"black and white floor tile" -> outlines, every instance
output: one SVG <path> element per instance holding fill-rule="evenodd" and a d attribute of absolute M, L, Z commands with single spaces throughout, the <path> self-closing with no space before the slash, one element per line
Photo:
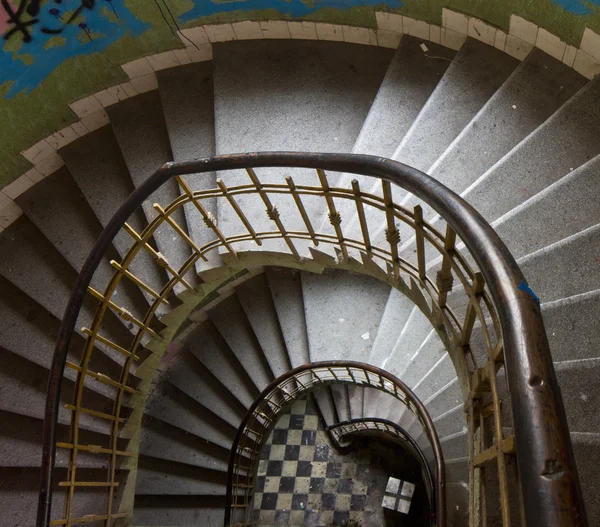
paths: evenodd
<path fill-rule="evenodd" d="M 254 522 L 263 525 L 302 525 L 311 526 L 334 525 L 385 525 L 383 518 L 382 499 L 387 485 L 388 475 L 381 460 L 372 459 L 372 449 L 366 448 L 344 455 L 335 451 L 313 404 L 309 401 L 297 401 L 289 413 L 281 417 L 264 447 L 257 474 L 254 501 Z"/>

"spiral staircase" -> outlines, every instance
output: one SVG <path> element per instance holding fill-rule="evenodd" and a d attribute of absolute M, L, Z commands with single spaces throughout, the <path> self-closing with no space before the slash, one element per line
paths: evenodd
<path fill-rule="evenodd" d="M 498 366 L 496 414 L 502 414 L 502 425 L 483 425 L 484 417 L 501 418 L 482 406 L 480 435 L 468 431 L 478 417 L 466 402 L 495 381 L 484 373 L 488 333 L 498 332 L 495 308 L 477 309 L 472 298 L 485 298 L 477 273 L 467 276 L 465 298 L 448 281 L 449 258 L 458 255 L 465 268 L 478 268 L 477 257 L 454 237 L 440 213 L 404 188 L 344 169 L 316 171 L 297 165 L 228 171 L 226 156 L 218 174 L 181 172 L 158 188 L 134 213 L 101 255 L 70 343 L 56 424 L 57 450 L 51 524 L 162 526 L 222 525 L 225 512 L 230 451 L 247 410 L 274 379 L 303 364 L 322 361 L 357 361 L 381 368 L 400 378 L 423 403 L 434 423 L 444 455 L 448 526 L 481 521 L 473 509 L 472 455 L 497 450 L 485 475 L 488 525 L 521 524 L 519 499 L 501 506 L 504 492 L 499 472 L 517 482 L 510 403 L 501 355 L 492 356 Z M 73 142 L 59 151 L 66 165 L 15 199 L 25 214 L 0 233 L 0 324 L 2 441 L 1 527 L 35 525 L 46 391 L 55 341 L 74 285 L 96 240 L 127 197 L 164 163 L 242 152 L 283 151 L 355 153 L 394 159 L 431 175 L 473 205 L 502 237 L 539 299 L 564 404 L 590 526 L 600 519 L 600 419 L 598 409 L 600 277 L 600 80 L 588 80 L 536 48 L 522 62 L 471 38 L 457 51 L 405 35 L 396 51 L 354 44 L 311 41 L 252 41 L 215 44 L 213 60 L 159 71 L 159 88 L 108 107 L 110 124 Z M 326 425 L 361 418 L 379 418 L 401 423 L 418 440 L 422 435 L 417 422 L 380 392 L 357 385 L 330 384 L 314 394 Z M 461 355 L 440 313 L 446 304 L 471 326 L 469 352 Z M 415 282 L 429 274 L 444 299 L 435 309 Z M 387 243 L 393 263 L 379 264 L 371 251 Z M 424 224 L 447 236 L 423 247 Z M 416 269 L 416 280 L 409 281 L 394 264 L 402 259 Z M 223 243 L 201 258 L 198 250 L 216 236 Z M 409 210 L 415 225 L 397 222 L 391 214 Z M 135 353 L 126 343 L 143 328 Z M 468 440 L 482 441 L 479 451 Z M 115 392 L 121 400 L 115 415 Z"/>

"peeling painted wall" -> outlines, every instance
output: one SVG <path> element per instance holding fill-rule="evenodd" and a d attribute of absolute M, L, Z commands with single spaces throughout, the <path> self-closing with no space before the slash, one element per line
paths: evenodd
<path fill-rule="evenodd" d="M 600 28 L 600 0 L 241 0 L 0 0 L 0 31 L 4 36 L 0 59 L 0 188 L 30 168 L 29 163 L 18 153 L 44 137 L 76 121 L 68 104 L 86 95 L 127 80 L 119 65 L 141 56 L 182 47 L 176 29 L 203 24 L 247 20 L 286 19 L 309 20 L 375 28 L 375 10 L 389 10 L 433 23 L 441 23 L 442 6 L 459 10 L 507 30 L 511 14 L 517 14 L 547 29 L 568 43 L 577 45 L 586 26 L 598 32 Z"/>

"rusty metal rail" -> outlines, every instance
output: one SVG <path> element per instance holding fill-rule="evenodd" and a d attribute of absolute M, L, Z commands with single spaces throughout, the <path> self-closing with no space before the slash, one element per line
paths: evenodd
<path fill-rule="evenodd" d="M 194 268 L 216 251 L 235 262 L 249 244 L 257 246 L 278 241 L 294 263 L 301 263 L 306 246 L 334 248 L 341 262 L 357 262 L 356 257 L 408 295 L 425 311 L 436 328 L 442 328 L 463 386 L 469 438 L 470 526 L 482 525 L 491 507 L 499 506 L 503 527 L 511 526 L 511 501 L 516 488 L 526 526 L 587 526 L 587 522 L 561 395 L 557 383 L 538 301 L 508 250 L 488 223 L 460 197 L 426 174 L 388 159 L 364 155 L 278 152 L 220 156 L 189 162 L 164 164 L 133 192 L 107 224 L 80 272 L 61 325 L 51 368 L 43 433 L 42 475 L 37 526 L 68 525 L 97 521 L 111 527 L 116 519 L 128 520 L 132 510 L 114 510 L 120 463 L 125 457 L 134 463 L 136 455 L 124 455 L 118 439 L 127 420 L 123 404 L 137 391 L 130 383 L 133 369 L 150 354 L 146 343 L 162 339 L 156 318 L 170 309 L 175 291 L 191 291 L 198 279 Z M 79 512 L 74 505 L 80 488 L 100 485 L 99 481 L 87 481 L 76 468 L 79 451 L 107 456 L 106 499 L 101 513 Z M 140 233 L 126 222 L 156 190 L 173 177 L 178 181 L 183 193 L 171 203 L 155 204 L 156 215 Z M 95 270 L 121 230 L 132 244 L 120 261 L 112 263 L 115 272 L 103 290 L 89 287 Z M 158 228 L 168 229 L 190 247 L 190 256 L 178 267 L 171 263 L 179 259 L 156 251 L 150 241 Z M 392 185 L 400 186 L 437 212 L 448 225 L 443 234 L 424 221 L 420 204 L 410 211 L 393 202 Z M 205 173 L 245 169 L 249 183 L 231 186 L 218 179 L 217 188 L 195 192 L 188 181 Z M 65 487 L 62 511 L 53 518 L 51 513 L 56 448 L 68 449 L 68 478 L 58 484 Z M 96 302 L 96 314 L 79 333 L 86 339 L 77 364 L 66 358 L 84 300 Z M 363 192 L 356 180 L 350 188 L 332 186 L 328 181 L 328 172 L 352 173 L 382 179 L 381 194 Z M 135 314 L 119 303 L 116 292 L 122 280 L 133 282 L 150 302 L 147 312 Z M 206 227 L 208 241 L 193 240 L 172 214 L 184 206 L 198 213 Z M 108 441 L 104 446 L 80 444 L 82 421 L 92 418 L 106 425 Z M 113 410 L 95 408 L 86 403 L 89 383 L 101 383 L 114 389 Z M 92 370 L 92 358 L 99 348 L 119 354 L 120 375 L 116 379 L 107 372 Z M 158 288 L 136 274 L 134 262 L 148 256 L 166 277 Z M 207 200 L 229 209 L 242 227 L 234 233 L 217 224 Z M 360 226 L 358 239 L 345 232 L 339 206 L 344 199 L 355 208 Z M 128 342 L 114 342 L 104 329 L 109 315 L 124 320 L 132 335 Z M 486 472 L 494 462 L 501 494 L 499 505 L 484 499 Z M 403 257 L 398 225 L 415 230 L 416 262 Z M 300 184 L 282 171 L 280 180 L 272 175 L 275 168 L 311 168 L 311 184 Z M 66 367 L 77 373 L 73 400 L 61 404 L 61 387 Z M 315 199 L 328 216 L 331 227 L 317 230 L 311 212 Z M 294 204 L 300 221 L 291 226 L 278 207 L 280 198 Z M 66 409 L 71 415 L 68 438 L 57 438 L 58 413 Z M 368 222 L 373 210 L 382 215 L 386 239 L 379 236 Z M 509 397 L 501 398 L 499 371 L 508 379 Z M 512 406 L 511 421 L 502 420 L 501 404 Z M 473 268 L 457 248 L 462 241 L 474 262 Z M 440 264 L 429 266 L 427 249 L 435 252 Z M 261 181 L 261 167 L 270 167 L 268 182 Z M 518 471 L 511 473 L 511 464 L 516 455 Z M 257 220 L 256 213 L 265 207 L 266 215 Z M 247 204 L 261 202 L 259 209 Z M 513 430 L 506 438 L 504 429 Z"/>

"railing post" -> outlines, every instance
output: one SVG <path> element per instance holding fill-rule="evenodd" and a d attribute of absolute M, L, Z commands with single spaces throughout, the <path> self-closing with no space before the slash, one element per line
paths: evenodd
<path fill-rule="evenodd" d="M 451 260 L 454 255 L 456 235 L 453 229 L 448 224 L 446 231 L 444 246 L 446 252 L 443 257 L 441 270 L 438 271 L 436 278 L 436 283 L 439 293 L 438 303 L 440 308 L 444 308 L 446 305 L 448 293 L 452 292 L 453 282 L 451 264 Z"/>
<path fill-rule="evenodd" d="M 334 228 L 344 260 L 348 260 L 348 253 L 341 227 L 342 219 L 340 214 L 336 209 L 333 198 L 330 194 L 330 189 L 325 172 L 321 169 L 317 169 L 317 173 L 324 193 L 329 213 L 329 219 L 331 224 Z"/>
<path fill-rule="evenodd" d="M 417 263 L 419 279 L 424 282 L 426 278 L 425 246 L 424 243 L 425 242 L 423 225 L 424 225 L 422 207 L 419 205 L 415 205 L 414 210 L 415 233 L 416 239 Z"/>

